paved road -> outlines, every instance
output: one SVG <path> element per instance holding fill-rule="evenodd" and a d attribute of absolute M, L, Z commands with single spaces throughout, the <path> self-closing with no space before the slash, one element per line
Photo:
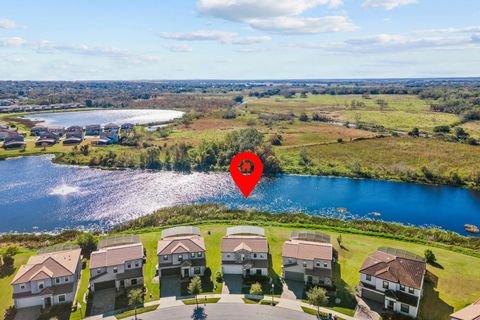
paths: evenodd
<path fill-rule="evenodd" d="M 247 320 L 312 320 L 316 319 L 316 317 L 304 313 L 283 308 L 245 304 L 213 304 L 201 305 L 200 310 L 195 310 L 197 306 L 186 306 L 174 307 L 166 309 L 160 309 L 153 312 L 141 314 L 138 318 L 144 320 L 156 320 L 160 319 L 165 320 Z"/>

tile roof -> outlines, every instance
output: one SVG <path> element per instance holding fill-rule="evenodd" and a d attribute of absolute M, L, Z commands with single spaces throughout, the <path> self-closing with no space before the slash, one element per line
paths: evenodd
<path fill-rule="evenodd" d="M 426 262 L 408 258 L 400 257 L 381 251 L 377 251 L 366 258 L 360 270 L 361 273 L 373 276 L 385 280 L 402 284 L 411 287 L 419 289 L 422 287 L 425 272 L 426 272 Z"/>
<path fill-rule="evenodd" d="M 284 242 L 282 250 L 282 256 L 292 258 L 312 261 L 315 259 L 332 260 L 333 256 L 333 247 L 331 243 L 316 242 L 310 241 L 292 239 Z"/>
<path fill-rule="evenodd" d="M 112 266 L 121 265 L 128 261 L 139 259 L 143 259 L 144 255 L 143 245 L 140 243 L 136 243 L 132 244 L 128 244 L 118 246 L 106 247 L 92 253 L 90 263 L 90 269 Z"/>
<path fill-rule="evenodd" d="M 221 251 L 224 252 L 235 252 L 244 249 L 250 252 L 268 252 L 268 242 L 265 237 L 257 236 L 228 236 L 222 238 Z"/>
<path fill-rule="evenodd" d="M 22 265 L 12 281 L 12 284 L 26 283 L 35 280 L 41 280 L 73 275 L 77 268 L 80 257 L 81 249 L 74 249 L 65 251 L 55 252 L 40 254 L 30 257 L 26 265 Z"/>
<path fill-rule="evenodd" d="M 168 255 L 176 253 L 176 254 L 198 252 L 205 252 L 205 245 L 203 237 L 196 235 L 190 235 L 188 236 L 184 236 L 164 238 L 158 241 L 157 251 L 157 255 Z"/>
<path fill-rule="evenodd" d="M 480 320 L 480 300 L 479 300 L 474 303 L 456 312 L 449 316 L 453 319 L 460 320 Z"/>

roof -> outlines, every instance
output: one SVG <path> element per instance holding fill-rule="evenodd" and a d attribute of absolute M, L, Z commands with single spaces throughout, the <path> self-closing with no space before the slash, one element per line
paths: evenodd
<path fill-rule="evenodd" d="M 406 286 L 420 289 L 423 283 L 424 275 L 426 271 L 426 264 L 423 260 L 413 259 L 414 255 L 407 257 L 401 257 L 379 250 L 366 258 L 360 270 L 361 273 L 389 281 L 399 283 Z"/>
<path fill-rule="evenodd" d="M 107 124 L 103 127 L 108 128 L 120 128 L 120 126 L 114 123 L 110 123 L 108 124 Z"/>
<path fill-rule="evenodd" d="M 185 236 L 173 237 L 165 238 L 158 241 L 157 250 L 157 255 L 168 255 L 176 253 L 176 254 L 198 252 L 205 252 L 205 245 L 203 237 L 196 235 Z"/>
<path fill-rule="evenodd" d="M 134 244 L 119 245 L 121 246 L 106 247 L 96 251 L 91 254 L 90 269 L 112 266 L 121 265 L 128 261 L 139 259 L 142 259 L 144 256 L 143 245 L 140 243 L 132 243 Z"/>
<path fill-rule="evenodd" d="M 242 234 L 249 234 L 253 235 L 264 236 L 265 234 L 264 229 L 259 227 L 253 226 L 234 226 L 236 227 L 231 227 L 227 228 L 226 235 L 228 236 Z"/>
<path fill-rule="evenodd" d="M 312 261 L 315 259 L 332 260 L 333 256 L 333 248 L 332 244 L 328 243 L 317 242 L 300 240 L 292 239 L 284 242 L 282 250 L 282 256 L 292 258 Z"/>
<path fill-rule="evenodd" d="M 479 300 L 472 304 L 450 315 L 451 319 L 466 320 L 480 320 L 480 298 Z"/>
<path fill-rule="evenodd" d="M 26 283 L 35 280 L 40 280 L 68 276 L 75 274 L 80 258 L 81 249 L 78 249 L 56 252 L 43 253 L 30 257 L 26 265 L 21 266 L 11 283 L 14 284 Z"/>
<path fill-rule="evenodd" d="M 235 252 L 243 249 L 252 252 L 268 252 L 268 242 L 265 237 L 257 236 L 228 236 L 222 238 L 221 251 L 224 252 Z"/>

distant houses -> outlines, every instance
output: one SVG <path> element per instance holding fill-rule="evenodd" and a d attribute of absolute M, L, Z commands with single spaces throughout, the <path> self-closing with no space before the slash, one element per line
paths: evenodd
<path fill-rule="evenodd" d="M 85 135 L 92 136 L 96 136 L 100 134 L 101 130 L 101 126 L 99 124 L 97 125 L 87 125 L 85 129 Z"/>
<path fill-rule="evenodd" d="M 268 271 L 269 265 L 268 258 L 269 250 L 268 241 L 264 234 L 264 229 L 257 227 L 247 226 L 228 227 L 226 236 L 222 238 L 221 248 L 222 268 L 223 274 L 236 274 L 245 277 L 252 275 L 268 276 Z"/>
<path fill-rule="evenodd" d="M 47 250 L 30 257 L 27 263 L 19 268 L 11 283 L 13 287 L 13 297 L 16 309 L 18 309 L 36 306 L 47 308 L 55 305 L 73 302 L 76 293 L 78 281 L 80 279 L 82 264 L 81 259 L 80 248 L 72 248 L 51 248 L 52 252 Z"/>
<path fill-rule="evenodd" d="M 423 287 L 426 270 L 426 263 L 424 259 L 408 252 L 399 249 L 389 248 L 381 248 L 366 258 L 360 270 L 360 280 L 359 293 L 362 298 L 368 299 L 382 304 L 386 310 L 401 314 L 415 318 L 418 313 L 420 301 L 423 293 Z"/>
<path fill-rule="evenodd" d="M 284 242 L 282 249 L 282 262 L 283 266 L 282 270 L 283 276 L 285 280 L 300 281 L 309 284 L 325 286 L 332 286 L 333 247 L 330 241 L 330 236 L 322 233 L 302 231 L 296 231 L 292 233 L 290 240 Z"/>
<path fill-rule="evenodd" d="M 204 239 L 200 234 L 200 230 L 195 227 L 190 227 L 178 227 L 164 230 L 157 246 L 158 266 L 158 273 L 159 277 L 176 275 L 182 278 L 189 278 L 195 276 L 203 276 L 206 269 L 206 251 Z"/>
<path fill-rule="evenodd" d="M 137 235 L 126 235 L 107 238 L 100 241 L 98 245 L 99 250 L 92 252 L 90 259 L 90 290 L 94 292 L 105 289 L 114 288 L 117 290 L 139 285 L 143 285 L 144 281 L 143 271 L 143 267 L 145 255 L 143 246 Z"/>

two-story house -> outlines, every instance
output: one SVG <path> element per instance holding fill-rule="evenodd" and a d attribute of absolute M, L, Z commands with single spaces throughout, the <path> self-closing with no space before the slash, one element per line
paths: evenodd
<path fill-rule="evenodd" d="M 480 299 L 468 306 L 450 315 L 451 320 L 479 320 L 480 318 Z"/>
<path fill-rule="evenodd" d="M 100 134 L 101 130 L 101 126 L 99 124 L 93 125 L 87 125 L 85 129 L 85 135 L 92 136 L 96 136 Z"/>
<path fill-rule="evenodd" d="M 119 134 L 120 130 L 120 126 L 114 123 L 109 123 L 104 126 L 104 132 L 107 132 L 113 134 Z"/>
<path fill-rule="evenodd" d="M 30 131 L 30 134 L 33 136 L 40 136 L 47 133 L 48 131 L 47 127 L 42 125 L 37 125 L 33 127 L 32 127 Z"/>
<path fill-rule="evenodd" d="M 360 280 L 359 293 L 361 297 L 381 303 L 385 309 L 394 312 L 415 318 L 418 312 L 420 300 L 423 293 L 424 278 L 426 273 L 426 263 L 424 259 L 416 255 L 399 249 L 389 248 L 379 248 L 376 252 L 366 258 L 360 270 Z"/>
<path fill-rule="evenodd" d="M 189 226 L 177 227 L 164 230 L 157 246 L 158 266 L 158 274 L 160 278 L 163 276 L 176 275 L 182 278 L 187 278 L 195 276 L 203 276 L 206 269 L 205 244 L 204 240 L 198 228 Z"/>
<path fill-rule="evenodd" d="M 222 270 L 223 274 L 236 274 L 245 276 L 256 275 L 268 276 L 268 269 L 269 265 L 268 260 L 269 249 L 268 242 L 264 234 L 264 230 L 258 227 L 244 226 L 227 228 L 227 235 L 222 238 L 221 248 L 222 262 Z"/>
<path fill-rule="evenodd" d="M 49 252 L 48 249 L 34 256 L 30 257 L 26 265 L 21 266 L 12 281 L 14 302 L 17 309 L 36 306 L 47 308 L 54 305 L 73 302 L 76 293 L 78 281 L 80 277 L 82 265 L 80 248 L 72 248 L 63 250 L 59 248 L 53 250 L 62 250 Z"/>
<path fill-rule="evenodd" d="M 282 249 L 282 263 L 283 267 L 282 271 L 284 280 L 301 281 L 307 284 L 317 284 L 323 286 L 332 286 L 332 280 L 333 247 L 330 241 L 330 236 L 321 233 L 311 232 L 301 232 L 293 231 L 290 240 L 284 242 Z"/>
<path fill-rule="evenodd" d="M 138 240 L 133 243 L 122 244 L 115 240 L 111 241 L 107 238 L 102 240 L 102 243 L 99 242 L 99 249 L 91 254 L 90 265 L 90 290 L 93 292 L 104 289 L 114 288 L 118 290 L 132 286 L 143 285 L 144 281 L 143 270 L 144 259 L 145 257 L 143 244 Z"/>

